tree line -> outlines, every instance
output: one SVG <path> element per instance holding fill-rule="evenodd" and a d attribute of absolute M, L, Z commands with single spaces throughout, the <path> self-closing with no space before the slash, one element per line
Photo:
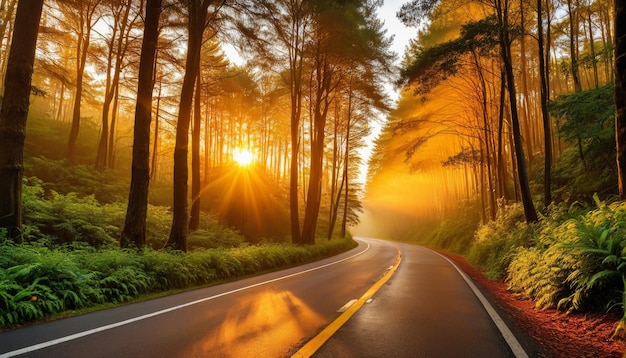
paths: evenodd
<path fill-rule="evenodd" d="M 397 83 L 404 89 L 397 108 L 392 112 L 372 160 L 370 182 L 375 184 L 385 170 L 398 162 L 398 153 L 403 153 L 403 162 L 413 170 L 427 172 L 431 180 L 440 182 L 434 206 L 438 216 L 454 210 L 458 201 L 476 197 L 480 202 L 482 222 L 492 221 L 507 202 L 522 202 L 527 222 L 537 222 L 539 214 L 536 205 L 547 208 L 554 202 L 574 202 L 582 197 L 575 193 L 565 193 L 567 185 L 573 190 L 575 178 L 597 173 L 593 190 L 607 196 L 614 193 L 623 199 L 623 162 L 624 140 L 619 134 L 623 117 L 623 92 L 620 74 L 625 70 L 619 60 L 623 54 L 619 27 L 624 20 L 620 2 L 602 1 L 551 0 L 523 1 L 497 0 L 484 2 L 447 0 L 443 1 L 413 0 L 403 5 L 397 16 L 407 25 L 418 27 L 418 36 L 411 43 L 403 61 L 402 79 Z M 608 133 L 617 127 L 617 142 Z M 581 167 L 570 157 L 575 152 Z M 584 199 L 591 202 L 591 192 Z M 618 162 L 615 166 L 616 147 Z"/>
<path fill-rule="evenodd" d="M 16 242 L 21 240 L 21 183 L 23 175 L 25 130 L 30 99 L 42 95 L 49 105 L 44 115 L 51 119 L 70 123 L 65 156 L 68 166 L 77 162 L 76 144 L 84 121 L 96 122 L 101 131 L 91 164 L 103 171 L 121 166 L 115 160 L 123 145 L 132 146 L 131 180 L 125 224 L 120 241 L 121 247 L 144 247 L 146 214 L 150 181 L 159 178 L 172 181 L 172 224 L 167 246 L 186 251 L 188 231 L 197 229 L 201 197 L 214 169 L 232 161 L 234 149 L 254 150 L 256 164 L 275 181 L 288 186 L 292 241 L 297 244 L 314 244 L 321 212 L 328 216 L 328 238 L 338 229 L 344 237 L 347 225 L 356 221 L 359 209 L 357 173 L 360 160 L 358 152 L 370 130 L 370 120 L 390 107 L 381 87 L 392 74 L 394 54 L 389 51 L 390 41 L 375 14 L 379 1 L 225 0 L 95 0 L 47 1 L 3 0 L 0 9 L 3 20 L 0 35 L 8 57 L 0 58 L 0 76 L 4 94 L 0 116 L 0 224 Z M 240 49 L 247 61 L 243 66 L 232 65 L 221 49 L 226 42 Z M 119 132 L 133 133 L 124 138 Z"/>

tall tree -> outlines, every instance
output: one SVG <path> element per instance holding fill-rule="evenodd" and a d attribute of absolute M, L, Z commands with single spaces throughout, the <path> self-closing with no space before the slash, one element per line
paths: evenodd
<path fill-rule="evenodd" d="M 0 151 L 0 227 L 8 230 L 8 236 L 18 242 L 22 241 L 22 190 L 24 141 L 26 134 L 26 124 L 30 101 L 31 85 L 36 46 L 40 20 L 43 6 L 43 0 L 19 1 L 17 9 L 12 41 L 6 71 L 4 96 L 0 113 L 0 143 L 2 147 Z"/>
<path fill-rule="evenodd" d="M 549 76 L 544 51 L 550 53 L 546 49 L 544 38 L 543 21 L 543 0 L 537 0 L 537 29 L 538 53 L 540 84 L 540 101 L 544 135 L 544 197 L 544 204 L 547 208 L 552 202 L 551 183 L 552 151 L 552 141 L 550 117 L 548 111 L 547 105 L 548 99 L 548 80 Z"/>
<path fill-rule="evenodd" d="M 150 148 L 150 126 L 152 115 L 152 95 L 154 84 L 155 57 L 156 53 L 159 33 L 159 20 L 161 12 L 162 0 L 146 0 L 146 12 L 144 20 L 144 29 L 139 67 L 137 99 L 135 115 L 133 154 L 130 190 L 125 222 L 120 241 L 121 248 L 133 245 L 139 249 L 145 245 L 146 239 L 146 224 L 150 170 L 149 160 Z"/>
<path fill-rule="evenodd" d="M 299 168 L 301 122 L 303 106 L 304 63 L 305 59 L 304 47 L 307 39 L 311 19 L 310 15 L 309 2 L 300 0 L 261 0 L 259 1 L 243 1 L 242 11 L 250 22 L 240 21 L 238 27 L 252 42 L 256 51 L 262 54 L 263 58 L 270 59 L 270 66 L 277 63 L 285 64 L 286 68 L 280 67 L 279 73 L 289 91 L 290 105 L 290 137 L 291 141 L 289 169 L 289 190 L 291 237 L 293 243 L 300 244 L 301 239 L 298 190 Z M 277 47 L 268 48 L 270 44 Z"/>
<path fill-rule="evenodd" d="M 529 183 L 528 172 L 524 153 L 518 113 L 515 80 L 511 51 L 511 25 L 509 20 L 510 12 L 510 0 L 496 0 L 494 1 L 499 27 L 499 41 L 502 60 L 508 89 L 514 145 L 516 156 L 518 180 L 520 187 L 521 197 L 527 222 L 536 222 L 538 218 L 530 190 Z"/>
<path fill-rule="evenodd" d="M 110 139 L 114 137 L 116 110 L 113 99 L 117 100 L 117 95 L 119 91 L 120 76 L 122 72 L 122 67 L 124 59 L 127 55 L 131 41 L 130 36 L 136 22 L 141 12 L 139 11 L 132 15 L 133 2 L 129 0 L 117 0 L 108 4 L 109 12 L 112 21 L 110 38 L 106 40 L 106 75 L 104 93 L 104 99 L 101 117 L 102 123 L 100 132 L 100 136 L 95 163 L 96 168 L 103 169 L 106 167 L 112 168 L 112 148 L 108 148 L 114 142 Z M 109 122 L 111 107 L 113 107 L 113 113 Z"/>
<path fill-rule="evenodd" d="M 2 19 L 0 22 L 0 45 L 4 42 L 5 36 L 7 39 L 6 43 L 7 43 L 6 47 L 7 53 L 10 43 L 10 31 L 7 34 L 7 30 L 10 30 L 10 26 L 12 22 L 13 17 L 15 8 L 19 0 L 3 0 L 0 4 L 0 15 Z M 2 64 L 0 68 L 4 70 L 6 63 L 4 62 L 5 56 L 2 56 Z M 0 88 L 0 93 L 2 93 L 4 87 Z M 0 85 L 4 86 L 4 80 L 0 84 Z M 1 71 L 4 74 L 5 71 Z"/>
<path fill-rule="evenodd" d="M 102 0 L 71 0 L 73 1 L 61 2 L 65 10 L 66 14 L 70 14 L 74 15 L 75 21 L 74 25 L 77 32 L 76 66 L 75 71 L 75 84 L 76 88 L 75 92 L 71 128 L 68 140 L 67 153 L 67 158 L 69 162 L 73 162 L 75 155 L 75 149 L 80 127 L 81 115 L 81 107 L 83 90 L 84 74 L 88 56 L 88 51 L 91 40 L 92 31 L 98 19 L 97 11 Z"/>
<path fill-rule="evenodd" d="M 188 205 L 188 183 L 189 171 L 188 166 L 189 134 L 191 114 L 195 84 L 200 65 L 200 55 L 204 30 L 215 17 L 226 0 L 186 0 L 188 21 L 187 27 L 188 33 L 187 53 L 186 57 L 185 70 L 181 92 L 176 130 L 176 142 L 174 152 L 173 208 L 173 220 L 169 238 L 166 245 L 174 249 L 187 251 L 187 238 L 189 218 Z M 211 5 L 215 6 L 210 17 L 208 9 Z"/>
<path fill-rule="evenodd" d="M 616 110 L 615 118 L 616 136 L 617 158 L 618 179 L 619 195 L 621 200 L 626 200 L 626 0 L 615 0 L 614 25 L 615 23 L 615 48 L 614 52 L 615 74 L 615 80 L 614 99 Z"/>

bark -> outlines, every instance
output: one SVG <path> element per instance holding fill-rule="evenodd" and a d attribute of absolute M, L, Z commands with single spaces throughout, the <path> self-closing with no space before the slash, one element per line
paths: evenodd
<path fill-rule="evenodd" d="M 327 236 L 331 240 L 334 229 L 337 216 L 337 208 L 339 203 L 341 192 L 341 188 L 339 189 L 339 193 L 337 196 L 337 200 L 334 199 L 338 188 L 338 165 L 339 161 L 338 148 L 339 135 L 338 134 L 339 130 L 340 112 L 340 106 L 335 106 L 335 117 L 333 129 L 333 146 L 332 169 L 331 167 L 332 172 L 330 176 L 331 186 L 330 194 L 329 221 Z"/>
<path fill-rule="evenodd" d="M 528 79 L 526 43 L 526 37 L 522 34 L 520 41 L 520 61 L 521 89 L 523 96 L 520 97 L 520 125 L 524 133 L 522 140 L 525 145 L 528 162 L 528 167 L 532 169 L 534 161 L 534 155 L 533 151 L 534 145 L 534 138 L 531 134 L 533 131 L 534 123 L 530 108 L 533 106 L 529 103 L 530 94 L 528 87 Z M 523 33 L 524 35 L 526 31 L 524 17 L 525 11 L 523 8 L 523 0 L 520 0 L 520 6 L 522 9 L 520 12 L 521 16 L 520 21 Z"/>
<path fill-rule="evenodd" d="M 325 128 L 329 106 L 332 100 L 331 95 L 331 82 L 333 75 L 333 71 L 330 67 L 327 56 L 318 52 L 315 71 L 317 87 L 315 93 L 315 100 L 313 112 L 313 120 L 311 146 L 309 183 L 307 193 L 307 198 L 303 223 L 301 243 L 309 245 L 315 243 L 316 232 L 317 224 L 321 202 L 322 186 L 323 152 L 325 137 Z"/>
<path fill-rule="evenodd" d="M 146 225 L 149 183 L 150 179 L 150 169 L 149 165 L 150 155 L 150 127 L 152 111 L 152 100 L 154 64 L 158 40 L 158 27 L 162 0 L 147 0 L 145 21 L 139 67 L 137 102 L 135 116 L 134 137 L 131 182 L 129 197 L 124 228 L 123 227 L 120 243 L 121 247 L 127 247 L 132 244 L 139 249 L 145 245 L 146 239 Z"/>
<path fill-rule="evenodd" d="M 576 15 L 577 9 L 574 9 L 572 3 L 573 0 L 568 0 L 567 4 L 569 20 L 569 28 L 570 32 L 569 41 L 570 52 L 571 62 L 571 70 L 574 83 L 575 92 L 579 92 L 583 90 L 582 89 L 579 72 L 577 50 L 576 46 L 578 37 L 575 28 L 576 20 L 577 16 Z"/>
<path fill-rule="evenodd" d="M 176 128 L 176 140 L 174 152 L 173 195 L 173 220 L 167 246 L 176 250 L 187 251 L 187 239 L 189 219 L 188 204 L 188 182 L 189 172 L 188 168 L 189 134 L 191 114 L 196 77 L 199 71 L 201 46 L 203 33 L 206 26 L 208 8 L 212 1 L 189 0 L 188 4 L 189 16 L 188 32 L 189 34 L 185 70 L 181 92 L 178 116 L 178 122 Z"/>
<path fill-rule="evenodd" d="M 499 110 L 498 121 L 497 146 L 497 167 L 499 187 L 499 197 L 506 200 L 511 199 L 507 189 L 507 179 L 505 162 L 503 154 L 504 118 L 504 111 L 505 105 L 504 105 L 506 89 L 506 83 L 503 70 L 500 74 Z"/>
<path fill-rule="evenodd" d="M 349 155 L 350 151 L 350 134 L 352 111 L 352 93 L 350 93 L 349 102 L 348 116 L 348 120 L 346 132 L 346 145 L 344 163 L 344 169 L 342 183 L 342 188 L 345 182 L 344 201 L 344 206 L 341 230 L 340 235 L 342 238 L 346 237 L 348 210 L 349 185 L 349 169 L 350 159 Z M 339 193 L 341 193 L 341 187 Z"/>
<path fill-rule="evenodd" d="M 615 25 L 615 48 L 614 52 L 615 74 L 614 100 L 616 109 L 615 119 L 616 137 L 618 179 L 619 195 L 621 200 L 626 200 L 626 0 L 615 0 L 615 7 L 614 21 Z"/>
<path fill-rule="evenodd" d="M 159 118 L 160 112 L 160 104 L 162 96 L 162 86 L 159 82 L 159 87 L 157 100 L 155 112 L 155 117 L 154 140 L 152 153 L 151 166 L 150 177 L 154 180 L 156 180 L 157 176 L 158 150 L 159 148 L 160 128 L 160 122 Z"/>
<path fill-rule="evenodd" d="M 303 57 L 304 36 L 306 28 L 306 22 L 304 18 L 304 14 L 303 3 L 293 3 L 292 19 L 290 37 L 288 44 L 289 48 L 290 94 L 290 103 L 291 107 L 290 122 L 291 153 L 289 169 L 289 184 L 290 218 L 292 242 L 295 244 L 301 244 L 301 237 L 299 213 L 298 187 L 300 135 L 302 105 Z"/>
<path fill-rule="evenodd" d="M 0 143 L 2 147 L 0 151 L 0 228 L 8 229 L 8 237 L 18 242 L 22 242 L 22 186 L 24 154 L 24 143 L 26 132 L 26 124 L 30 101 L 31 85 L 37 38 L 43 5 L 43 0 L 33 0 L 28 2 L 22 1 L 18 4 L 12 40 L 5 79 L 5 89 L 0 116 Z"/>
<path fill-rule="evenodd" d="M 189 231 L 195 231 L 199 229 L 200 219 L 200 191 L 201 185 L 200 180 L 200 147 L 201 115 L 201 76 L 198 74 L 196 81 L 196 86 L 194 104 L 193 126 L 192 133 L 192 170 L 191 193 L 192 202 L 190 214 L 189 227 Z"/>
<path fill-rule="evenodd" d="M 492 155 L 491 150 L 492 150 L 490 140 L 489 140 L 491 131 L 489 127 L 489 120 L 487 97 L 487 87 L 483 72 L 480 66 L 478 55 L 474 50 L 472 53 L 477 72 L 479 76 L 480 86 L 481 107 L 483 126 L 483 130 L 485 154 L 485 158 L 482 164 L 487 166 L 487 177 L 488 193 L 490 209 L 489 211 L 491 220 L 494 221 L 496 218 L 496 206 L 495 191 L 493 185 L 492 163 L 491 159 Z"/>
<path fill-rule="evenodd" d="M 0 41 L 1 43 L 5 37 L 7 37 L 7 44 L 10 38 L 11 32 L 11 27 L 10 29 L 11 22 L 15 8 L 18 2 L 17 0 L 10 0 L 7 6 L 6 1 L 2 1 L 2 9 L 6 9 L 4 15 L 0 24 Z M 6 57 L 3 57 L 1 69 L 5 69 L 6 61 Z M 1 83 L 3 87 L 0 88 L 0 93 L 4 93 L 4 81 Z M 6 79 L 6 70 L 3 74 L 4 79 Z M 9 30 L 8 35 L 7 30 Z"/>
<path fill-rule="evenodd" d="M 551 188 L 551 177 L 552 155 L 552 141 L 550 117 L 547 106 L 548 86 L 547 80 L 548 78 L 548 70 L 546 64 L 546 59 L 544 56 L 545 43 L 544 45 L 542 0 L 537 0 L 537 5 L 538 27 L 537 31 L 538 35 L 538 54 L 540 77 L 540 95 L 542 119 L 544 132 L 544 192 L 544 204 L 546 208 L 552 203 Z"/>

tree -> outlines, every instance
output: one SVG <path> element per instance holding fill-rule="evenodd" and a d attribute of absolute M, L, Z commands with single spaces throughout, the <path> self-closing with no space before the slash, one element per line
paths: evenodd
<path fill-rule="evenodd" d="M 543 25 L 543 13 L 542 8 L 543 0 L 537 0 L 537 16 L 538 20 L 537 25 L 538 52 L 540 84 L 540 98 L 541 110 L 544 133 L 544 150 L 545 154 L 544 163 L 544 204 L 547 208 L 552 202 L 551 183 L 552 150 L 551 124 L 547 106 L 548 98 L 548 68 L 546 65 L 547 62 L 544 53 L 545 47 Z M 550 51 L 545 51 L 547 54 Z"/>
<path fill-rule="evenodd" d="M 619 196 L 621 200 L 626 200 L 626 1 L 622 0 L 616 0 L 614 20 L 615 26 L 615 48 L 614 52 L 615 74 L 615 80 L 614 99 L 616 110 L 615 117 L 617 160 Z"/>
<path fill-rule="evenodd" d="M 538 218 L 531 195 L 526 160 L 524 153 L 518 108 L 517 96 L 511 51 L 511 46 L 516 30 L 509 19 L 511 15 L 511 0 L 496 0 L 491 3 L 495 11 L 495 22 L 497 30 L 497 40 L 509 97 L 509 106 L 511 118 L 511 123 L 517 169 L 517 177 L 520 188 L 522 202 L 527 222 L 535 222 Z M 430 16 L 435 10 L 436 2 L 428 0 L 415 0 L 404 5 L 398 15 L 407 25 L 418 24 L 422 17 Z M 440 63 L 440 68 L 444 69 L 450 73 L 454 73 L 455 64 L 459 60 L 437 54 L 439 59 L 444 58 L 447 62 Z M 446 76 L 439 74 L 435 80 L 434 86 L 437 80 Z M 439 51 L 445 51 L 445 48 L 439 47 Z"/>
<path fill-rule="evenodd" d="M 77 32 L 76 68 L 75 69 L 76 88 L 72 116 L 72 123 L 68 141 L 67 152 L 67 158 L 70 163 L 74 161 L 76 143 L 78 136 L 80 127 L 81 115 L 81 107 L 85 67 L 87 63 L 88 51 L 91 40 L 91 35 L 93 28 L 98 20 L 97 11 L 102 0 L 73 0 L 61 3 L 65 8 L 65 13 L 75 15 L 75 20 L 74 25 Z"/>
<path fill-rule="evenodd" d="M 29 107 L 29 100 L 38 31 L 43 5 L 43 0 L 19 1 L 17 9 L 12 42 L 6 71 L 4 96 L 0 113 L 0 142 L 2 146 L 0 153 L 0 228 L 7 228 L 9 237 L 20 243 L 22 239 L 22 196 L 23 161 L 24 143 L 26 132 L 26 124 Z"/>
<path fill-rule="evenodd" d="M 176 142 L 174 152 L 173 208 L 173 221 L 167 246 L 177 250 L 187 251 L 187 238 L 189 218 L 188 205 L 188 182 L 189 172 L 188 168 L 189 134 L 192 105 L 195 85 L 200 66 L 200 55 L 204 30 L 213 19 L 225 1 L 209 0 L 187 0 L 188 22 L 187 26 L 188 34 L 187 52 L 184 76 L 179 105 L 178 120 L 176 127 Z M 211 5 L 216 6 L 210 17 L 208 10 Z"/>
<path fill-rule="evenodd" d="M 262 54 L 264 58 L 269 59 L 270 64 L 280 62 L 287 65 L 284 71 L 279 71 L 283 80 L 289 91 L 290 103 L 290 136 L 291 142 L 289 172 L 289 190 L 291 237 L 293 243 L 297 244 L 301 243 L 298 190 L 301 120 L 302 115 L 304 59 L 304 48 L 310 23 L 310 12 L 308 1 L 294 0 L 285 0 L 277 1 L 264 0 L 258 1 L 243 2 L 242 11 L 249 16 L 250 24 L 240 20 L 237 26 L 247 39 L 251 41 L 256 51 Z M 267 48 L 270 43 L 278 48 Z"/>
<path fill-rule="evenodd" d="M 518 181 L 520 186 L 521 197 L 527 222 L 536 222 L 538 218 L 530 190 L 526 160 L 524 153 L 518 113 L 515 80 L 511 52 L 511 28 L 509 20 L 510 13 L 509 4 L 509 0 L 495 0 L 495 6 L 499 28 L 499 40 L 500 48 L 509 97 L 509 102 L 511 114 L 511 124 L 513 133 L 514 147 L 516 155 Z"/>
<path fill-rule="evenodd" d="M 131 43 L 130 36 L 136 22 L 140 14 L 139 10 L 134 14 L 130 13 L 133 8 L 133 3 L 128 0 L 119 0 L 109 3 L 110 16 L 112 20 L 110 37 L 107 41 L 104 57 L 107 57 L 106 66 L 106 76 L 104 94 L 104 102 L 102 108 L 102 122 L 99 141 L 95 163 L 96 168 L 102 170 L 107 167 L 113 168 L 112 156 L 113 150 L 109 146 L 113 144 L 113 140 L 115 129 L 116 108 L 113 105 L 113 111 L 111 109 L 114 98 L 119 92 L 120 77 L 122 70 L 123 61 L 127 54 Z M 109 123 L 109 117 L 112 111 L 111 120 Z"/>
<path fill-rule="evenodd" d="M 159 20 L 161 12 L 162 0 L 147 0 L 146 7 L 146 15 L 144 21 L 144 31 L 139 66 L 137 100 L 135 115 L 134 137 L 131 182 L 125 222 L 120 242 L 121 247 L 127 247 L 132 244 L 140 250 L 146 243 L 146 223 L 149 185 L 150 177 L 150 126 L 152 114 L 152 95 L 154 84 L 155 59 L 159 32 Z"/>

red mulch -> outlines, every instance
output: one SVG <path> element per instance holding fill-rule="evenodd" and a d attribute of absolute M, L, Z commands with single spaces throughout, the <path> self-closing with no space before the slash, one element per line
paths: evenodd
<path fill-rule="evenodd" d="M 626 343 L 611 338 L 620 316 L 616 314 L 587 313 L 583 314 L 569 314 L 553 309 L 539 310 L 534 307 L 534 302 L 507 291 L 507 283 L 489 280 L 460 256 L 441 252 L 452 260 L 478 284 L 491 294 L 496 304 L 509 314 L 516 320 L 519 327 L 535 340 L 546 357 L 626 357 Z"/>

